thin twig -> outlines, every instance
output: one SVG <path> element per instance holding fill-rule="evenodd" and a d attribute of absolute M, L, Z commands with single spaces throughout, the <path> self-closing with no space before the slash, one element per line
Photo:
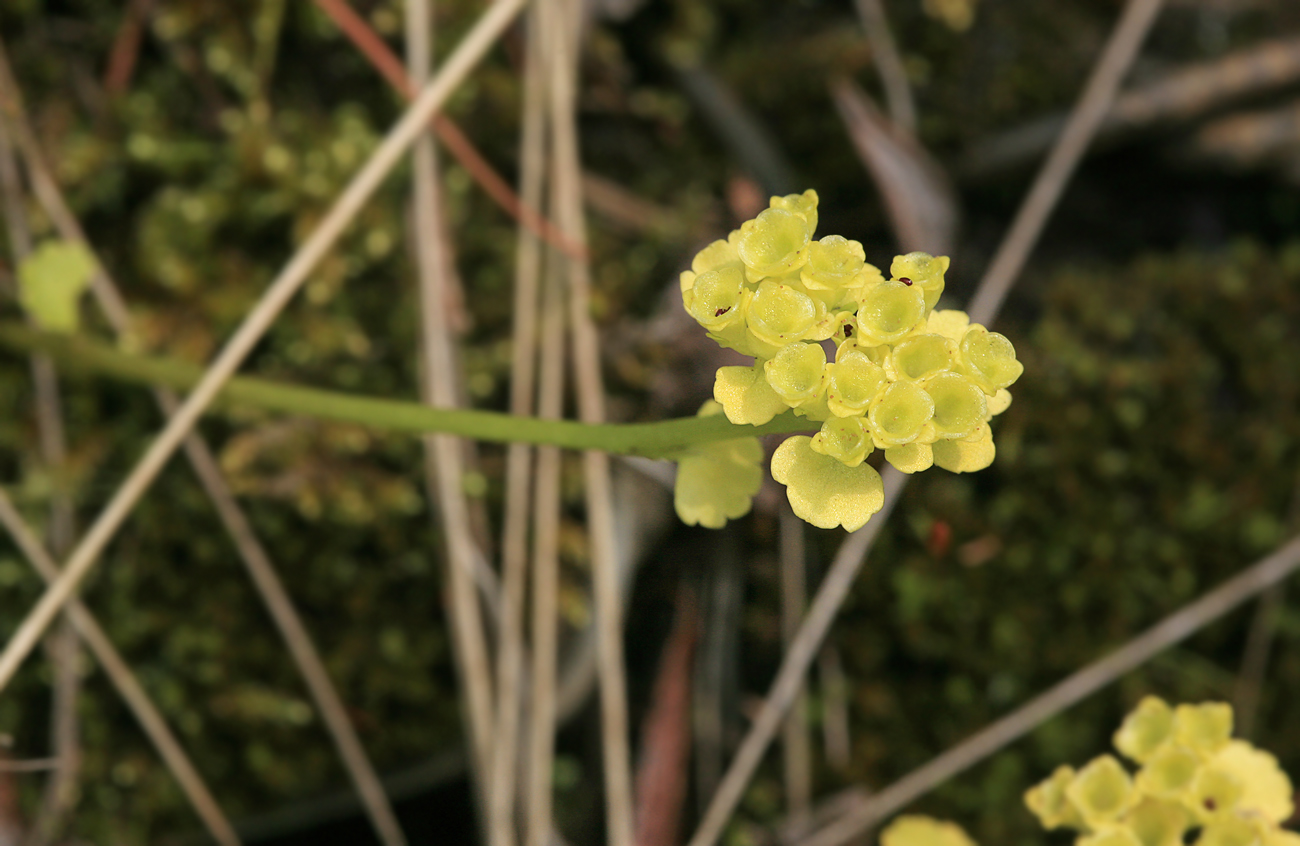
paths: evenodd
<path fill-rule="evenodd" d="M 1260 698 L 1272 648 L 1285 598 L 1285 584 L 1280 582 L 1262 595 L 1251 623 L 1233 696 L 1234 722 L 1237 734 L 1244 739 L 1251 739 L 1254 733 Z M 1297 473 L 1286 520 L 1287 528 L 1293 532 L 1300 532 L 1300 473 Z"/>
<path fill-rule="evenodd" d="M 556 446 L 541 446 L 538 451 L 533 503 L 532 653 L 526 800 L 526 846 L 548 846 L 552 831 L 552 780 L 557 703 L 558 604 L 561 452 Z M 540 334 L 538 417 L 557 420 L 563 412 L 565 318 L 561 255 L 553 250 L 549 252 L 543 289 Z M 550 11 L 544 3 L 536 5 L 531 22 L 543 34 L 549 30 Z M 538 37 L 533 48 L 542 50 L 546 39 Z"/>
<path fill-rule="evenodd" d="M 130 0 L 122 14 L 122 20 L 112 45 L 103 83 L 105 93 L 111 98 L 118 97 L 127 91 L 138 60 L 146 22 L 156 0 Z"/>
<path fill-rule="evenodd" d="M 79 666 L 80 652 L 75 632 L 66 618 L 48 637 L 45 644 L 54 672 L 50 726 L 52 756 L 59 762 L 45 786 L 40 809 L 31 826 L 30 846 L 43 846 L 57 839 L 78 799 L 77 782 L 82 760 L 78 712 L 81 684 Z M 34 387 L 40 457 L 47 469 L 58 479 L 51 500 L 47 538 L 56 555 L 66 555 L 75 537 L 74 505 L 62 479 L 66 466 L 66 434 L 57 374 L 50 358 L 36 353 L 30 359 Z M 0 115 L 0 190 L 13 261 L 18 268 L 32 251 L 32 240 L 25 211 L 21 182 L 6 120 Z"/>
<path fill-rule="evenodd" d="M 822 704 L 821 718 L 825 759 L 829 766 L 842 773 L 847 770 L 851 761 L 851 741 L 847 699 L 848 687 L 839 648 L 832 642 L 826 642 L 818 654 L 818 667 Z"/>
<path fill-rule="evenodd" d="M 1295 537 L 1282 547 L 1192 603 L 1175 612 L 1108 655 L 1079 670 L 1023 706 L 950 749 L 863 802 L 804 842 L 801 846 L 839 846 L 922 795 L 1033 730 L 1047 720 L 1138 667 L 1167 648 L 1186 639 L 1300 568 L 1300 537 Z"/>
<path fill-rule="evenodd" d="M 882 0 L 856 0 L 856 6 L 871 47 L 873 60 L 880 78 L 892 122 L 911 136 L 916 132 L 916 109 L 909 81 L 886 15 Z"/>
<path fill-rule="evenodd" d="M 498 692 L 492 782 L 489 794 L 489 829 L 492 843 L 515 843 L 515 801 L 519 769 L 524 607 L 528 569 L 529 508 L 534 452 L 528 444 L 513 443 L 508 447 L 502 539 L 502 611 L 499 632 L 497 679 Z M 519 415 L 532 415 L 536 411 L 539 302 L 542 244 L 532 230 L 522 224 L 518 228 L 513 309 L 510 411 Z M 535 26 L 529 26 L 523 72 L 523 107 L 520 146 L 520 193 L 524 206 L 542 208 L 545 173 L 545 130 L 544 65 Z M 534 727 L 550 736 L 552 730 Z"/>
<path fill-rule="evenodd" d="M 489 783 L 492 752 L 491 721 L 493 710 L 491 667 L 482 615 L 471 574 L 477 546 L 471 532 L 468 507 L 462 484 L 465 463 L 461 445 L 454 437 L 432 436 L 425 438 L 426 487 L 437 506 L 446 547 L 450 591 L 448 599 L 453 641 L 465 690 L 464 717 L 469 726 L 468 736 L 474 773 L 481 795 Z M 447 279 L 435 152 L 432 139 L 426 133 L 417 140 L 414 150 L 414 242 L 418 270 L 422 358 L 420 395 L 427 404 L 446 408 L 458 405 L 452 348 L 444 309 Z M 427 0 L 408 0 L 406 33 L 409 72 L 414 83 L 421 85 L 430 73 L 431 57 L 432 18 Z"/>
<path fill-rule="evenodd" d="M 159 711 L 92 615 L 79 600 L 73 599 L 68 606 L 68 614 L 81 637 L 166 764 L 213 839 L 224 846 L 237 846 L 241 842 L 201 777 Z M 0 522 L 45 581 L 50 584 L 57 579 L 60 569 L 14 507 L 6 492 L 0 488 Z"/>
<path fill-rule="evenodd" d="M 47 758 L 16 760 L 0 760 L 0 773 L 20 773 L 39 772 L 56 769 L 62 764 L 58 757 L 47 757 Z"/>
<path fill-rule="evenodd" d="M 210 448 L 200 436 L 191 432 L 183 441 L 187 457 L 232 540 L 308 688 L 314 702 L 369 815 L 381 835 L 395 826 L 393 811 L 385 797 L 377 775 L 363 748 L 340 695 L 329 677 L 323 661 L 274 566 L 227 483 Z M 39 200 L 64 239 L 80 243 L 94 254 L 82 228 L 68 206 L 24 118 L 20 94 L 7 67 L 0 67 L 0 88 L 15 108 L 12 115 Z M 131 319 L 120 290 L 97 255 L 98 268 L 94 290 L 101 308 L 121 340 L 132 336 Z M 174 415 L 180 403 L 173 392 L 159 388 L 154 395 L 166 418 Z"/>
<path fill-rule="evenodd" d="M 634 834 L 632 781 L 626 685 L 622 638 L 622 617 L 608 453 L 588 450 L 583 455 L 596 622 L 606 814 L 609 846 L 632 846 Z M 551 0 L 557 12 L 551 43 L 554 50 L 550 74 L 555 191 L 560 229 L 575 243 L 586 244 L 577 125 L 578 34 L 581 17 L 580 5 L 572 0 Z M 571 259 L 567 261 L 572 348 L 580 420 L 589 423 L 603 423 L 606 417 L 599 337 L 591 316 L 590 269 L 586 260 Z"/>
<path fill-rule="evenodd" d="M 586 255 L 585 247 L 569 239 L 549 220 L 536 210 L 540 207 L 520 199 L 452 119 L 439 113 L 433 117 L 433 128 L 438 137 L 471 177 L 497 205 L 512 218 L 571 257 L 582 258 Z M 400 61 L 383 40 L 345 0 L 315 0 L 319 8 L 326 13 L 399 94 L 409 100 L 415 91 Z"/>
<path fill-rule="evenodd" d="M 267 330 L 310 273 L 423 129 L 430 115 L 439 108 L 525 4 L 527 0 L 499 0 L 487 10 L 450 57 L 437 77 L 430 83 L 349 184 L 324 219 L 275 280 L 210 367 L 205 376 L 132 471 L 71 556 L 63 572 L 28 615 L 0 655 L 0 691 L 6 685 L 64 603 L 93 566 L 102 551 L 209 404 Z"/>
<path fill-rule="evenodd" d="M 711 846 L 717 839 L 790 706 L 801 689 L 804 676 L 851 587 L 866 553 L 878 535 L 901 495 L 907 477 L 889 466 L 884 474 L 884 502 L 881 510 L 861 529 L 849 535 L 840 548 L 818 591 L 793 643 L 789 648 L 765 701 L 716 792 L 689 846 Z"/>
<path fill-rule="evenodd" d="M 992 267 L 978 287 L 970 313 L 973 321 L 991 323 L 1041 229 L 1041 225 L 1059 197 L 1060 191 L 1096 127 L 1097 120 L 1085 120 L 1079 115 L 1094 112 L 1098 101 L 1107 105 L 1137 54 L 1137 50 L 1154 20 L 1162 0 L 1130 0 L 1071 116 L 1070 129 L 1061 138 L 1018 213 L 1017 220 L 1034 221 L 1035 226 L 1013 226 L 997 255 L 1022 258 L 1014 262 L 1004 261 L 1004 269 L 995 274 Z M 833 619 L 845 599 L 860 566 L 907 479 L 891 470 L 886 475 L 886 507 L 863 529 L 849 536 L 841 547 L 817 594 L 795 644 L 787 653 L 760 715 L 752 726 L 689 846 L 713 846 L 733 811 L 775 731 L 777 723 L 788 708 Z M 1050 182 L 1056 190 L 1038 189 L 1039 184 Z M 1078 151 L 1068 156 L 1060 149 L 1078 147 Z M 1058 161 L 1071 165 L 1063 168 Z"/>
<path fill-rule="evenodd" d="M 807 593 L 806 560 L 804 538 L 805 523 L 794 514 L 788 503 L 783 498 L 780 509 L 781 614 L 783 646 L 788 650 L 792 646 L 805 610 Z M 800 690 L 785 720 L 782 735 L 783 764 L 788 815 L 795 820 L 803 819 L 810 810 L 812 795 L 812 766 L 811 743 L 807 721 L 807 694 Z"/>
<path fill-rule="evenodd" d="M 1119 87 L 1132 65 L 1162 5 L 1163 0 L 1129 0 L 1089 78 L 1083 93 L 1046 161 L 1038 173 L 1009 230 L 983 277 L 968 310 L 972 322 L 987 323 L 993 318 L 1030 255 L 1052 211 L 1115 100 Z"/>

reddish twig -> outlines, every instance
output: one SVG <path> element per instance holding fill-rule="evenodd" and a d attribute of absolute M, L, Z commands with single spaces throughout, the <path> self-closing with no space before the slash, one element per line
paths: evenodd
<path fill-rule="evenodd" d="M 432 128 L 444 145 L 476 182 L 509 216 L 570 257 L 583 262 L 588 258 L 586 249 L 566 236 L 539 212 L 525 204 L 478 150 L 455 122 L 441 114 L 432 119 Z M 375 68 L 403 98 L 410 100 L 415 94 L 402 63 L 385 42 L 345 0 L 315 0 L 316 4 L 340 29 L 367 58 Z"/>
<path fill-rule="evenodd" d="M 144 25 L 154 4 L 154 0 L 133 0 L 124 11 L 122 21 L 114 40 L 104 78 L 104 90 L 111 99 L 117 97 L 125 93 L 130 83 L 138 59 L 143 37 Z"/>

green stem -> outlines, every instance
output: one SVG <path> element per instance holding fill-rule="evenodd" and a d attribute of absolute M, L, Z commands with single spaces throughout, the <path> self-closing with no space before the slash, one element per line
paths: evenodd
<path fill-rule="evenodd" d="M 216 402 L 221 409 L 236 405 L 365 425 L 374 428 L 415 433 L 443 433 L 489 442 L 547 444 L 576 450 L 597 449 L 612 453 L 668 458 L 694 445 L 748 436 L 809 431 L 814 426 L 789 412 L 762 426 L 735 425 L 722 416 L 683 418 L 651 423 L 593 425 L 563 420 L 545 420 L 487 411 L 436 409 L 422 404 L 304 387 L 252 377 L 233 377 Z M 37 350 L 46 353 L 68 372 L 106 376 L 136 384 L 161 385 L 185 392 L 201 379 L 203 368 L 175 359 L 134 355 L 84 337 L 41 332 L 13 322 L 0 322 L 0 346 L 26 352 Z"/>

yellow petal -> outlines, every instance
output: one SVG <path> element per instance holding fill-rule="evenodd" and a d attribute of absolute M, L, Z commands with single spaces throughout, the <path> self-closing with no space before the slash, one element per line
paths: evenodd
<path fill-rule="evenodd" d="M 941 440 L 934 443 L 932 448 L 934 464 L 955 473 L 972 472 L 987 468 L 993 461 L 996 453 L 989 425 L 985 422 L 977 432 L 975 440 Z"/>
<path fill-rule="evenodd" d="M 1293 812 L 1293 789 L 1290 779 L 1281 769 L 1276 758 L 1272 754 L 1256 748 L 1245 741 L 1235 740 L 1230 742 L 1209 762 L 1214 768 L 1230 773 L 1241 782 L 1243 789 L 1242 795 L 1238 803 L 1238 810 L 1256 814 L 1274 823 L 1279 823 L 1289 818 Z"/>
<path fill-rule="evenodd" d="M 883 485 L 880 475 L 867 463 L 850 468 L 838 459 L 817 453 L 811 447 L 811 439 L 806 436 L 793 436 L 784 441 L 774 453 L 771 464 L 772 477 L 778 482 L 787 486 L 787 495 L 795 514 L 804 520 L 821 528 L 834 528 L 841 525 L 849 531 L 855 531 L 883 506 Z"/>
<path fill-rule="evenodd" d="M 956 824 L 919 815 L 908 815 L 897 818 L 880 834 L 880 846 L 976 846 L 973 840 Z"/>
<path fill-rule="evenodd" d="M 743 366 L 729 366 L 719 368 L 715 376 L 714 399 L 721 404 L 728 419 L 733 423 L 740 424 L 761 425 L 768 422 L 779 413 L 784 412 L 788 407 L 767 382 L 759 365 L 749 367 Z"/>
<path fill-rule="evenodd" d="M 885 453 L 885 459 L 893 466 L 901 472 L 910 474 L 923 471 L 930 468 L 934 463 L 932 446 L 925 444 L 915 442 L 902 446 L 886 448 Z"/>

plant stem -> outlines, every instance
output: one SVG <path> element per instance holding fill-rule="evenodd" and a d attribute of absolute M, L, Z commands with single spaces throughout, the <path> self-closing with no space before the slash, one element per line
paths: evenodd
<path fill-rule="evenodd" d="M 433 408 L 418 403 L 298 386 L 260 378 L 239 376 L 231 378 L 216 400 L 217 407 L 241 406 L 320 418 L 409 433 L 445 433 L 487 442 L 541 444 L 576 450 L 597 449 L 606 452 L 660 458 L 670 457 L 692 446 L 749 436 L 806 432 L 816 426 L 788 412 L 761 426 L 734 425 L 721 416 L 682 418 L 651 423 L 591 424 L 565 420 L 548 420 L 489 411 Z M 202 376 L 203 367 L 175 359 L 135 355 L 87 338 L 38 331 L 14 322 L 0 322 L 0 346 L 13 350 L 45 352 L 69 374 L 95 374 L 137 384 L 160 385 L 183 391 L 193 387 Z"/>

